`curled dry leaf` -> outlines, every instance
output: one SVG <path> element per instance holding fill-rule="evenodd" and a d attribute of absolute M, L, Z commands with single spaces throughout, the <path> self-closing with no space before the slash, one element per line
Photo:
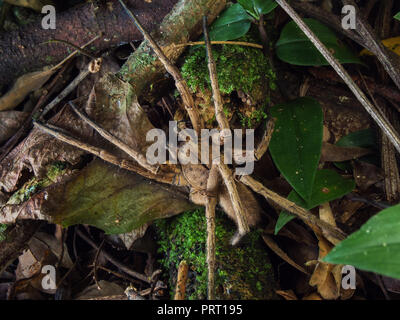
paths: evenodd
<path fill-rule="evenodd" d="M 372 150 L 364 148 L 354 147 L 343 147 L 337 146 L 323 141 L 321 155 L 321 161 L 328 162 L 339 162 L 351 160 L 359 158 L 368 154 L 372 153 Z"/>
<path fill-rule="evenodd" d="M 6 192 L 11 192 L 15 191 L 18 182 L 23 170 L 32 171 L 35 177 L 41 177 L 45 172 L 46 166 L 57 161 L 67 162 L 75 165 L 79 160 L 83 152 L 53 138 L 37 129 L 33 129 L 30 133 L 0 164 L 0 189 Z M 77 137 L 83 137 L 87 141 L 93 141 L 93 131 L 90 127 L 79 120 L 73 112 L 65 108 L 53 117 L 50 123 L 66 130 Z"/>
<path fill-rule="evenodd" d="M 48 80 L 54 73 L 56 70 L 48 66 L 43 68 L 43 70 L 30 73 L 24 75 L 18 78 L 12 88 L 4 95 L 0 99 L 0 111 L 4 111 L 13 109 L 21 103 L 26 97 L 30 92 L 40 89 Z"/>

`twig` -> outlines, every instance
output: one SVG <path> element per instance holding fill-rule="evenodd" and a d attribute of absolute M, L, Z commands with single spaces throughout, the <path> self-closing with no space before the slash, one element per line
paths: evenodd
<path fill-rule="evenodd" d="M 143 274 L 137 272 L 130 269 L 130 268 L 123 264 L 119 262 L 108 253 L 107 251 L 103 250 L 103 255 L 109 262 L 113 264 L 124 272 L 144 282 L 149 283 L 150 283 L 150 279 Z M 99 247 L 87 236 L 81 231 L 77 229 L 76 233 L 97 251 Z"/>
<path fill-rule="evenodd" d="M 105 242 L 105 238 L 104 237 L 100 245 L 97 250 L 94 260 L 93 267 L 94 279 L 98 289 L 101 290 L 103 290 L 102 289 L 98 281 L 97 276 L 97 264 L 100 253 Z"/>
<path fill-rule="evenodd" d="M 240 41 L 210 41 L 211 45 L 237 45 L 242 46 L 251 47 L 259 49 L 263 49 L 263 46 L 259 44 L 246 42 Z M 189 46 L 205 45 L 205 41 L 197 41 L 195 42 L 190 42 L 179 44 L 173 44 L 173 46 L 177 48 Z"/>
<path fill-rule="evenodd" d="M 167 57 L 162 50 L 147 31 L 146 31 L 137 18 L 126 6 L 122 0 L 118 0 L 126 12 L 149 43 L 151 47 L 158 57 L 166 69 L 171 75 L 174 78 L 177 89 L 181 95 L 185 108 L 188 113 L 190 119 L 194 129 L 200 137 L 200 130 L 204 127 L 202 119 L 197 108 L 194 103 L 194 100 L 191 94 L 188 86 L 186 82 L 182 76 L 179 70 Z"/>
<path fill-rule="evenodd" d="M 81 112 L 72 101 L 69 101 L 69 104 L 76 114 L 83 120 L 88 124 L 95 130 L 104 138 L 110 142 L 118 147 L 140 164 L 140 165 L 148 170 L 154 174 L 158 173 L 159 167 L 155 167 L 149 164 L 146 159 L 143 155 L 132 148 L 110 133 L 105 130 L 98 125 Z"/>
<path fill-rule="evenodd" d="M 360 88 L 356 84 L 344 68 L 326 47 L 315 35 L 307 25 L 303 21 L 300 17 L 287 2 L 286 0 L 276 0 L 277 2 L 288 14 L 296 23 L 330 64 L 345 82 L 366 110 L 376 122 L 380 128 L 384 131 L 399 153 L 400 153 L 400 137 L 388 120 L 374 107 Z"/>
<path fill-rule="evenodd" d="M 175 297 L 174 295 L 174 300 L 184 300 L 185 298 L 186 284 L 188 276 L 188 265 L 186 261 L 182 260 L 179 265 L 177 279 Z"/>
<path fill-rule="evenodd" d="M 34 122 L 34 126 L 51 135 L 57 139 L 80 149 L 88 152 L 100 158 L 105 161 L 120 167 L 129 171 L 131 171 L 141 175 L 147 178 L 155 180 L 162 183 L 173 184 L 174 180 L 175 174 L 154 174 L 146 170 L 132 161 L 123 159 L 117 157 L 111 153 L 101 148 L 96 147 L 81 141 L 70 136 L 63 132 L 61 129 L 54 126 L 44 125 L 38 122 Z"/>
<path fill-rule="evenodd" d="M 308 211 L 289 200 L 270 190 L 254 179 L 247 175 L 240 177 L 240 181 L 249 187 L 255 192 L 260 194 L 268 200 L 270 200 L 282 208 L 286 210 L 295 215 L 301 219 L 306 223 L 319 228 L 322 232 L 331 242 L 335 244 L 342 240 L 346 237 L 346 234 L 338 228 L 332 226 L 318 218 Z"/>
<path fill-rule="evenodd" d="M 208 300 L 215 300 L 215 270 L 216 266 L 215 237 L 215 210 L 217 202 L 219 183 L 220 185 L 218 168 L 216 165 L 212 165 L 209 175 L 207 183 L 207 196 L 206 211 L 207 233 L 207 238 L 206 247 L 207 253 L 208 275 Z"/>

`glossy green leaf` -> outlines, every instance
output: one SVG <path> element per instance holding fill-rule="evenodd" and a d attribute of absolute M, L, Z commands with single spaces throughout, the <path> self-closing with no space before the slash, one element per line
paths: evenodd
<path fill-rule="evenodd" d="M 309 66 L 313 66 L 330 65 L 325 59 L 294 21 L 290 21 L 283 29 L 281 33 L 280 38 L 276 44 L 276 52 L 278 57 L 285 62 L 296 65 Z M 341 43 L 333 31 L 329 28 L 318 21 L 313 19 L 304 19 L 304 21 L 316 35 L 320 39 L 341 63 L 362 63 L 361 61 L 348 47 Z"/>
<path fill-rule="evenodd" d="M 233 40 L 239 38 L 243 36 L 249 31 L 251 24 L 251 16 L 244 9 L 240 4 L 234 4 L 227 9 L 221 14 L 219 18 L 215 20 L 210 29 L 209 34 L 211 40 L 216 41 L 224 41 Z"/>
<path fill-rule="evenodd" d="M 256 9 L 259 14 L 267 14 L 273 11 L 278 5 L 275 0 L 253 0 L 254 4 L 254 8 Z"/>
<path fill-rule="evenodd" d="M 300 98 L 287 103 L 275 106 L 271 110 L 271 114 L 276 120 L 275 129 L 270 144 L 270 151 L 275 164 L 281 173 L 296 191 L 306 200 L 310 200 L 312 192 L 312 188 L 321 152 L 323 124 L 323 115 L 321 107 L 317 101 L 311 98 Z"/>
<path fill-rule="evenodd" d="M 400 279 L 400 205 L 396 205 L 380 212 L 367 221 L 360 229 L 338 244 L 323 260 L 328 263 L 352 265 L 357 268 L 382 274 L 391 277 Z"/>
<path fill-rule="evenodd" d="M 395 19 L 400 20 L 400 12 L 398 13 L 394 16 Z"/>
<path fill-rule="evenodd" d="M 267 14 L 273 11 L 278 5 L 274 0 L 238 0 L 238 3 L 240 3 L 244 9 L 256 19 L 258 20 L 261 14 Z"/>
<path fill-rule="evenodd" d="M 288 199 L 308 210 L 312 209 L 319 205 L 339 198 L 351 192 L 355 188 L 355 184 L 354 180 L 344 178 L 335 171 L 327 169 L 317 170 L 314 183 L 312 190 L 312 195 L 309 201 L 305 202 L 294 190 L 289 194 Z M 293 214 L 283 211 L 280 215 L 276 224 L 275 231 L 276 235 L 283 226 L 295 217 Z"/>

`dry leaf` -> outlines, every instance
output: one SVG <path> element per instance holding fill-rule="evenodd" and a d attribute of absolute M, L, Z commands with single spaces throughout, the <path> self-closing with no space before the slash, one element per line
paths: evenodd
<path fill-rule="evenodd" d="M 326 162 L 339 162 L 351 160 L 364 156 L 373 152 L 369 149 L 356 147 L 343 147 L 337 146 L 323 141 L 321 155 L 321 161 Z"/>
<path fill-rule="evenodd" d="M 276 293 L 281 296 L 286 300 L 290 301 L 295 300 L 299 300 L 293 291 L 294 290 L 276 290 Z"/>
<path fill-rule="evenodd" d="M 12 88 L 4 95 L 0 99 L 0 111 L 4 111 L 13 109 L 21 103 L 26 97 L 30 92 L 40 89 L 48 80 L 53 74 L 54 74 L 55 70 L 48 66 L 43 68 L 43 70 L 30 73 L 24 75 L 18 78 Z"/>

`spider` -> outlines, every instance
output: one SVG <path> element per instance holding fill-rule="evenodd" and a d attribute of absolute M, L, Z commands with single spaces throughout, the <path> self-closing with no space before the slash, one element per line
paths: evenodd
<path fill-rule="evenodd" d="M 235 177 L 231 170 L 224 162 L 222 155 L 219 161 L 208 165 L 196 164 L 175 165 L 171 164 L 156 166 L 149 164 L 144 155 L 102 128 L 80 111 L 73 102 L 68 102 L 76 114 L 103 137 L 131 157 L 134 161 L 120 158 L 105 150 L 74 138 L 70 136 L 60 128 L 34 121 L 35 126 L 62 141 L 91 153 L 110 163 L 139 174 L 149 179 L 164 183 L 190 187 L 190 200 L 195 203 L 206 207 L 207 220 L 214 218 L 216 204 L 219 203 L 229 217 L 233 219 L 236 223 L 238 230 L 231 243 L 236 245 L 242 237 L 253 227 L 257 226 L 261 220 L 261 210 L 250 188 L 287 211 L 292 212 L 309 224 L 315 226 L 336 242 L 344 238 L 343 232 L 319 219 L 304 209 L 270 190 L 249 176 Z M 118 0 L 148 42 L 169 74 L 173 77 L 177 89 L 181 95 L 182 101 L 193 128 L 198 135 L 204 127 L 203 121 L 187 84 L 177 67 L 171 63 L 160 47 L 143 27 L 136 17 L 125 5 L 123 1 Z M 216 67 L 211 48 L 207 27 L 207 18 L 203 17 L 203 25 L 215 111 L 215 117 L 221 130 L 220 139 L 222 144 L 228 137 L 230 130 L 229 123 L 223 111 L 222 100 L 216 74 Z M 273 130 L 273 121 L 269 121 L 265 132 L 254 154 L 256 160 L 260 159 L 267 149 Z"/>

